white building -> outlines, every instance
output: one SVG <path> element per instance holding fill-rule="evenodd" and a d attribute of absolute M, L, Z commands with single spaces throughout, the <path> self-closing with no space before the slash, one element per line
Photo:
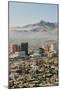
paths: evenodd
<path fill-rule="evenodd" d="M 50 50 L 53 51 L 54 51 L 54 45 L 52 43 L 50 46 Z"/>
<path fill-rule="evenodd" d="M 10 55 L 10 58 L 14 58 L 21 57 L 25 57 L 25 52 L 23 51 L 19 51 L 21 52 L 16 52 Z"/>

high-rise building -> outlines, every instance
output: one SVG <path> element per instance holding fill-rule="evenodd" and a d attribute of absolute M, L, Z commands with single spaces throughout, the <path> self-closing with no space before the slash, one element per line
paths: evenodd
<path fill-rule="evenodd" d="M 28 55 L 28 43 L 21 43 L 21 51 L 25 51 L 25 55 Z"/>
<path fill-rule="evenodd" d="M 43 48 L 39 48 L 39 52 L 40 56 L 44 56 L 44 52 L 45 52 Z"/>
<path fill-rule="evenodd" d="M 20 46 L 15 44 L 13 44 L 12 47 L 12 51 L 13 53 L 21 51 L 20 50 Z"/>
<path fill-rule="evenodd" d="M 17 48 L 17 52 L 20 52 L 20 45 L 18 45 Z"/>
<path fill-rule="evenodd" d="M 50 46 L 50 50 L 53 51 L 54 51 L 54 45 L 52 43 Z"/>

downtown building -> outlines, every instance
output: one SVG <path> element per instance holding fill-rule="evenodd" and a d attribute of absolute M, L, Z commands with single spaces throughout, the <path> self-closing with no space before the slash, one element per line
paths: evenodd
<path fill-rule="evenodd" d="M 26 56 L 27 54 L 28 56 L 28 43 L 21 43 L 21 51 L 24 51 Z"/>

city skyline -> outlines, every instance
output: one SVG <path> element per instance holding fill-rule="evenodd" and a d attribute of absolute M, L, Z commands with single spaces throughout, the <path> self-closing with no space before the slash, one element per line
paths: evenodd
<path fill-rule="evenodd" d="M 9 34 L 9 48 L 8 46 L 9 52 L 9 63 L 8 68 L 9 66 L 8 77 L 8 87 L 9 89 L 20 88 L 32 88 L 34 87 L 57 86 L 59 85 L 59 78 L 58 71 L 59 73 L 58 66 L 58 50 L 59 52 L 58 45 L 58 30 L 59 32 L 58 25 L 58 8 L 58 4 L 47 4 L 37 3 L 19 2 L 11 2 L 9 1 Z"/>
<path fill-rule="evenodd" d="M 21 3 L 17 2 L 9 2 L 9 27 L 20 26 L 27 25 L 28 24 L 32 24 L 40 21 L 43 20 L 49 22 L 47 21 L 52 22 L 57 22 L 57 10 L 58 6 L 56 3 L 55 5 L 51 4 L 43 4 L 39 3 L 41 4 L 35 3 L 27 3 L 19 2 Z"/>

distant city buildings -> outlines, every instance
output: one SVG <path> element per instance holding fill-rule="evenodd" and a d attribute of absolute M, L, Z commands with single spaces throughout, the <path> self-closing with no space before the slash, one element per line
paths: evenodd
<path fill-rule="evenodd" d="M 12 44 L 9 48 L 9 53 L 10 51 L 9 56 L 9 57 L 13 59 L 14 58 L 25 58 L 25 55 L 27 58 L 28 52 L 28 43 L 21 43 L 21 45 L 16 44 Z"/>
<path fill-rule="evenodd" d="M 44 47 L 44 45 L 40 46 L 37 50 L 33 50 L 33 49 L 29 51 L 28 50 L 28 42 L 22 42 L 21 45 L 16 44 L 12 44 L 10 48 L 9 47 L 9 51 L 12 53 L 8 55 L 10 56 L 8 57 L 13 58 L 23 58 L 21 59 L 25 58 L 23 59 L 29 59 L 30 57 L 31 61 L 34 57 L 34 59 L 38 59 L 40 57 L 45 57 L 43 56 L 51 57 L 57 54 L 57 50 L 56 52 L 57 48 L 56 50 L 56 44 L 54 43 L 53 45 L 53 43 L 45 45 Z M 11 50 L 10 51 L 10 49 L 11 49 Z"/>
<path fill-rule="evenodd" d="M 28 43 L 21 43 L 21 51 L 25 51 L 25 55 L 28 55 Z"/>
<path fill-rule="evenodd" d="M 42 46 L 38 47 L 38 49 L 30 49 L 30 52 L 29 50 L 27 41 L 26 43 L 22 42 L 24 43 L 21 43 L 21 45 L 16 44 L 12 44 L 11 47 L 10 49 L 9 47 L 9 52 L 11 48 L 11 53 L 9 55 L 9 87 L 12 88 L 24 87 L 24 86 L 28 87 L 27 85 L 28 83 L 29 87 L 34 87 L 35 84 L 35 86 L 40 85 L 38 86 L 47 85 L 56 85 L 54 84 L 58 85 L 58 73 L 57 75 L 58 71 L 58 62 L 57 53 L 56 49 L 57 50 L 55 46 L 55 44 L 47 44 L 45 47 L 45 44 L 42 48 Z"/>
<path fill-rule="evenodd" d="M 13 44 L 12 47 L 12 53 L 19 52 L 20 50 L 20 46 L 15 44 Z"/>
<path fill-rule="evenodd" d="M 44 52 L 45 52 L 44 48 L 39 48 L 39 52 L 40 56 L 44 56 Z"/>

